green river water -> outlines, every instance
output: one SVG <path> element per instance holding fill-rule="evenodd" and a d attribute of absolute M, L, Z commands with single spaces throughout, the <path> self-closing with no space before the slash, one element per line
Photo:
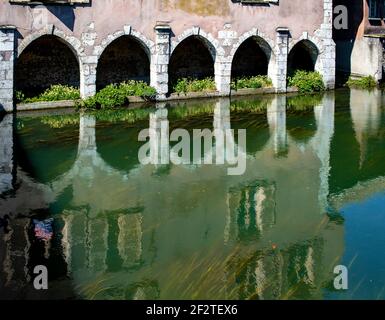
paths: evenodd
<path fill-rule="evenodd" d="M 47 298 L 86 299 L 385 299 L 385 96 L 382 91 L 338 90 L 321 96 L 270 96 L 175 103 L 157 111 L 152 105 L 136 110 L 130 109 L 79 114 L 65 111 L 46 113 L 39 112 L 5 116 L 0 123 L 0 217 L 9 216 L 0 231 L 0 297 L 23 299 Z M 220 128 L 246 129 L 246 169 L 244 175 L 228 175 L 228 165 L 141 165 L 138 159 L 138 151 L 144 143 L 138 141 L 138 133 L 145 128 L 156 128 L 161 122 L 171 131 L 179 127 L 187 130 Z M 46 292 L 33 290 L 33 270 L 36 265 L 46 265 L 49 273 L 49 288 Z M 333 285 L 336 265 L 347 266 L 349 273 L 347 290 L 336 290 Z"/>

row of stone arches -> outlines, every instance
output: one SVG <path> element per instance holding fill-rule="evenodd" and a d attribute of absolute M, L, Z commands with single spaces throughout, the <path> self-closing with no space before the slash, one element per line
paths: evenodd
<path fill-rule="evenodd" d="M 22 91 L 28 96 L 36 95 L 53 84 L 61 84 L 80 87 L 85 73 L 83 59 L 87 58 L 84 54 L 84 50 L 76 47 L 59 34 L 43 34 L 26 45 L 22 44 L 16 64 L 15 75 L 16 90 Z M 94 55 L 96 67 L 94 73 L 94 84 L 98 91 L 109 84 L 130 80 L 139 80 L 150 84 L 152 71 L 151 61 L 154 53 L 154 44 L 150 41 L 146 41 L 132 34 L 121 33 L 98 48 L 99 52 Z M 171 43 L 168 73 L 169 93 L 178 79 L 183 78 L 190 78 L 199 79 L 217 76 L 218 61 L 225 56 L 222 48 L 217 45 L 216 41 L 200 33 L 187 35 Z M 271 42 L 259 36 L 253 35 L 241 40 L 234 47 L 228 58 L 231 62 L 230 80 L 259 75 L 270 75 L 274 72 L 275 64 L 275 51 Z M 320 51 L 315 43 L 307 39 L 302 39 L 293 45 L 288 55 L 287 72 L 289 76 L 296 70 L 302 69 L 311 71 L 316 70 L 316 66 L 319 60 Z"/>

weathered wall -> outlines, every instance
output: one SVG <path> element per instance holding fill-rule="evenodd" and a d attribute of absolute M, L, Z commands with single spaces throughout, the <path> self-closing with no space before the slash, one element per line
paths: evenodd
<path fill-rule="evenodd" d="M 385 24 L 383 19 L 369 19 L 369 7 L 368 0 L 335 0 L 333 5 L 345 5 L 348 9 L 348 29 L 333 30 L 333 37 L 336 43 L 336 67 L 337 71 L 340 75 L 340 82 L 346 81 L 349 75 L 358 76 L 373 76 L 377 81 L 383 78 L 382 74 L 383 62 L 383 47 L 379 37 L 385 37 Z"/>
<path fill-rule="evenodd" d="M 233 59 L 238 49 L 246 49 L 241 45 L 252 36 L 258 40 L 268 58 L 267 74 L 271 79 L 277 92 L 286 92 L 287 60 L 289 52 L 300 40 L 310 41 L 317 49 L 318 54 L 315 63 L 315 69 L 322 73 L 327 88 L 334 88 L 335 64 L 335 45 L 332 39 L 332 0 L 282 0 L 274 4 L 268 2 L 262 5 L 248 5 L 235 3 L 231 0 L 214 0 L 209 2 L 201 0 L 186 1 L 182 0 L 104 0 L 92 1 L 90 5 L 54 5 L 40 6 L 11 4 L 5 0 L 0 2 L 0 25 L 12 25 L 16 27 L 14 35 L 16 39 L 16 56 L 29 49 L 31 44 L 42 36 L 51 35 L 58 37 L 71 48 L 79 64 L 79 77 L 81 96 L 87 97 L 95 94 L 96 89 L 112 81 L 122 81 L 125 77 L 149 81 L 157 90 L 159 98 L 164 98 L 168 91 L 170 78 L 186 74 L 202 76 L 207 73 L 214 74 L 217 90 L 224 95 L 229 95 Z M 186 49 L 186 55 L 181 55 L 177 66 L 169 75 L 170 59 L 175 61 L 173 54 L 178 55 L 179 46 L 185 44 L 184 40 L 192 36 L 198 37 L 206 48 L 199 51 L 203 58 L 207 51 L 213 58 L 214 72 L 198 72 L 202 62 L 192 54 L 194 50 Z M 126 35 L 139 42 L 145 49 L 150 61 L 149 80 L 147 63 L 143 59 L 143 55 L 130 45 L 121 45 L 114 48 L 114 41 Z M 133 70 L 133 65 L 143 65 L 141 70 Z M 195 45 L 190 41 L 190 47 Z"/>
<path fill-rule="evenodd" d="M 223 25 L 230 23 L 235 31 L 241 34 L 256 27 L 271 38 L 275 38 L 275 27 L 280 26 L 289 27 L 293 37 L 298 39 L 304 31 L 312 33 L 319 28 L 323 20 L 323 1 L 315 0 L 281 0 L 279 5 L 267 6 L 251 6 L 234 3 L 230 0 L 140 0 L 98 0 L 93 2 L 91 7 L 52 6 L 44 18 L 47 24 L 55 24 L 58 28 L 69 31 L 79 39 L 90 24 L 95 22 L 95 31 L 97 35 L 96 44 L 100 43 L 109 34 L 122 29 L 124 25 L 129 24 L 148 38 L 154 40 L 154 34 L 153 29 L 157 21 L 168 21 L 175 35 L 179 35 L 185 30 L 197 25 L 215 36 L 223 29 Z M 34 20 L 39 15 L 38 8 L 20 5 L 10 5 L 7 0 L 2 0 L 0 4 L 0 25 L 15 25 L 23 36 L 35 30 L 39 23 Z"/>

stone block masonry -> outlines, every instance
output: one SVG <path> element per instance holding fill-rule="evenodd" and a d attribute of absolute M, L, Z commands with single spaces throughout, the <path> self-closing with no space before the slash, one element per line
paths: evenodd
<path fill-rule="evenodd" d="M 193 0 L 188 8 L 178 1 L 171 7 L 161 0 L 143 0 L 142 7 L 134 0 L 117 0 L 113 2 L 94 1 L 89 8 L 77 7 L 73 10 L 74 25 L 70 27 L 64 23 L 66 17 L 52 14 L 51 10 L 39 8 L 46 24 L 40 25 L 34 21 L 33 7 L 25 3 L 13 6 L 8 2 L 0 2 L 0 11 L 8 12 L 7 17 L 0 17 L 0 25 L 16 24 L 17 28 L 6 26 L 0 28 L 0 109 L 12 112 L 14 91 L 22 85 L 23 93 L 37 84 L 48 87 L 51 82 L 79 86 L 82 98 L 90 97 L 107 84 L 130 80 L 141 80 L 151 84 L 157 91 L 157 98 L 162 101 L 168 98 L 173 84 L 181 77 L 202 78 L 210 76 L 214 78 L 218 95 L 227 96 L 231 94 L 231 83 L 234 79 L 260 74 L 267 75 L 272 81 L 275 92 L 283 93 L 287 91 L 288 62 L 292 49 L 302 42 L 307 42 L 302 48 L 313 48 L 308 53 L 314 61 L 314 70 L 321 72 L 327 89 L 334 89 L 336 52 L 332 34 L 333 2 L 329 0 L 314 1 L 305 5 L 299 0 L 282 0 L 275 5 L 253 6 L 228 0 L 212 0 L 224 10 L 210 12 L 215 19 L 207 18 L 209 12 L 191 12 L 195 6 Z M 51 45 L 36 45 L 52 39 Z M 45 79 L 30 81 L 31 77 L 45 77 Z M 63 50 L 57 46 L 58 42 L 70 50 Z M 137 15 L 125 15 L 137 10 Z M 49 66 L 49 61 L 57 66 Z"/>
<path fill-rule="evenodd" d="M 15 27 L 9 26 L 0 27 L 0 112 L 3 111 L 10 112 L 13 110 L 14 84 L 14 73 L 15 51 Z"/>

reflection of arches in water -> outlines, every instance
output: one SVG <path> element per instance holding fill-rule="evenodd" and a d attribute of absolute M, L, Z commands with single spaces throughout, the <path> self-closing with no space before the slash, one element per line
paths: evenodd
<path fill-rule="evenodd" d="M 138 136 L 141 129 L 148 128 L 148 122 L 140 122 L 132 126 L 126 125 L 122 121 L 121 125 L 114 125 L 97 122 L 96 127 L 96 143 L 98 152 L 101 158 L 110 166 L 121 172 L 129 172 L 139 165 L 138 156 L 138 152 L 143 143 L 138 141 Z M 118 139 L 115 137 L 122 137 L 123 135 L 126 139 Z"/>
<path fill-rule="evenodd" d="M 275 196 L 276 188 L 274 184 L 271 184 L 264 181 L 256 181 L 251 184 L 238 187 L 231 188 L 227 196 L 228 213 L 225 234 L 225 242 L 231 241 L 246 241 L 258 239 L 265 231 L 273 226 L 276 220 L 275 203 Z"/>
<path fill-rule="evenodd" d="M 18 130 L 18 134 L 15 135 L 15 148 L 14 152 L 18 165 L 24 171 L 29 173 L 36 182 L 46 183 L 53 181 L 58 177 L 64 174 L 70 170 L 76 160 L 79 137 L 79 127 L 74 125 L 69 125 L 62 129 L 53 131 L 48 125 L 42 125 L 41 121 L 37 119 L 32 119 L 28 121 L 28 130 L 34 129 L 34 135 L 30 135 L 22 129 Z M 55 149 L 50 146 L 55 144 Z"/>
<path fill-rule="evenodd" d="M 80 73 L 79 62 L 75 50 L 63 39 L 53 35 L 44 35 L 29 44 L 23 51 L 19 57 L 16 65 L 15 74 L 15 82 L 16 90 L 20 90 L 28 96 L 36 96 L 52 85 L 59 84 L 72 86 L 76 87 L 80 87 Z"/>
<path fill-rule="evenodd" d="M 121 36 L 108 45 L 104 50 L 99 59 L 97 69 L 97 89 L 99 90 L 112 83 L 120 83 L 124 81 L 132 80 L 143 81 L 149 84 L 150 80 L 150 51 L 140 40 L 130 36 Z"/>
<path fill-rule="evenodd" d="M 287 124 L 287 129 L 288 133 L 292 139 L 298 143 L 305 144 L 309 142 L 315 135 L 317 131 L 317 125 L 316 120 L 314 116 L 314 113 L 311 109 L 311 111 L 292 114 L 289 113 L 286 120 Z"/>

